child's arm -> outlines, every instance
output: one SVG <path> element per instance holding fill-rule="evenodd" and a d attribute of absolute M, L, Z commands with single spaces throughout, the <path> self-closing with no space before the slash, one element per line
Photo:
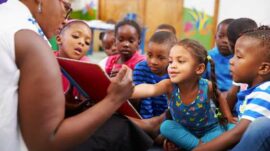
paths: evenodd
<path fill-rule="evenodd" d="M 225 98 L 224 94 L 223 94 L 219 91 L 217 89 L 217 92 L 219 96 L 218 100 L 217 100 L 219 104 L 219 107 L 225 118 L 226 117 L 230 123 L 236 123 L 237 121 L 233 116 L 228 104 L 227 100 Z M 211 82 L 209 82 L 209 88 L 210 92 L 209 92 L 212 99 L 213 97 L 213 87 Z"/>
<path fill-rule="evenodd" d="M 227 118 L 228 122 L 236 124 L 238 121 L 239 120 L 235 117 L 233 115 L 231 111 L 228 103 L 226 99 L 225 98 L 224 94 L 220 93 L 219 94 L 219 99 L 220 109 L 224 116 L 225 117 Z"/>
<path fill-rule="evenodd" d="M 140 84 L 136 86 L 135 85 L 134 91 L 131 97 L 132 99 L 145 98 L 154 96 L 158 96 L 163 94 L 165 93 L 167 94 L 172 86 L 171 81 L 169 79 L 165 79 L 156 84 Z"/>
<path fill-rule="evenodd" d="M 231 85 L 233 86 L 228 91 L 226 95 L 226 99 L 228 103 L 231 110 L 233 110 L 235 104 L 237 100 L 237 93 L 239 92 L 240 88 L 240 86 L 235 85 Z"/>
<path fill-rule="evenodd" d="M 222 150 L 226 150 L 233 147 L 235 145 L 239 142 L 241 138 L 248 126 L 251 122 L 251 121 L 244 119 L 242 119 L 234 128 L 224 133 L 218 137 L 211 141 L 207 143 L 199 145 L 198 147 L 193 150 L 193 151 L 197 151 L 214 150 L 218 151 Z"/>

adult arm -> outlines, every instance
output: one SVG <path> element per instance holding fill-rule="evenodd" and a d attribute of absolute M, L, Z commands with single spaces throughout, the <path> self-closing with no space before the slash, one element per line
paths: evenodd
<path fill-rule="evenodd" d="M 244 119 L 242 119 L 234 128 L 224 133 L 218 137 L 211 141 L 207 143 L 203 144 L 200 145 L 193 150 L 193 151 L 197 151 L 214 150 L 218 151 L 222 150 L 226 150 L 231 148 L 240 141 L 241 138 L 251 121 Z"/>
<path fill-rule="evenodd" d="M 108 89 L 108 95 L 97 104 L 82 113 L 64 120 L 64 111 L 65 103 L 64 94 L 62 88 L 61 77 L 59 67 L 55 58 L 51 50 L 44 40 L 40 38 L 37 34 L 29 30 L 20 30 L 15 35 L 16 64 L 20 70 L 19 93 L 19 121 L 23 137 L 29 150 L 48 151 L 48 150 L 52 151 L 56 150 L 58 151 L 70 149 L 76 145 L 81 143 L 85 140 L 117 110 L 122 103 L 130 97 L 133 89 L 131 77 L 131 71 L 124 67 L 115 78 L 112 79 L 112 83 Z"/>

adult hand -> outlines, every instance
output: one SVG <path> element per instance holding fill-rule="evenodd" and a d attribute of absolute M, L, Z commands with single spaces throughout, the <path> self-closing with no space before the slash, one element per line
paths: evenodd
<path fill-rule="evenodd" d="M 121 69 L 120 69 L 118 73 L 115 77 L 111 78 L 111 83 L 108 89 L 107 90 L 108 96 L 112 96 L 114 101 L 125 101 L 130 98 L 130 97 L 133 92 L 134 86 L 132 80 L 132 70 L 130 69 L 125 65 L 123 65 Z"/>

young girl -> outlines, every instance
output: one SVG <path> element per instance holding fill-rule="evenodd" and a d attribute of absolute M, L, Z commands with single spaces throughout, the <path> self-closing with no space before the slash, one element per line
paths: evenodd
<path fill-rule="evenodd" d="M 235 82 L 248 84 L 249 88 L 246 90 L 239 92 L 237 96 L 238 98 L 236 106 L 236 110 L 238 114 L 240 120 L 238 124 L 231 130 L 226 132 L 219 137 L 208 143 L 200 145 L 196 150 L 206 150 L 215 148 L 215 150 L 226 150 L 232 147 L 240 141 L 240 144 L 236 146 L 233 150 L 258 150 L 265 151 L 270 149 L 269 136 L 269 125 L 263 125 L 259 124 L 257 128 L 250 131 L 244 135 L 244 133 L 251 123 L 256 123 L 256 119 L 264 118 L 264 120 L 269 120 L 270 116 L 270 45 L 270 28 L 266 26 L 262 26 L 254 30 L 244 33 L 241 37 L 237 39 L 235 47 L 235 52 L 234 56 L 230 61 L 230 67 L 233 79 Z M 241 143 L 242 139 L 249 140 L 245 142 L 252 142 L 250 143 Z M 251 136 L 250 138 L 246 138 L 245 135 Z M 256 134 L 261 135 L 257 138 Z"/>
<path fill-rule="evenodd" d="M 99 62 L 100 67 L 105 71 L 105 69 L 106 63 L 109 57 L 109 56 L 116 55 L 118 52 L 115 45 L 115 34 L 113 30 L 109 30 L 105 31 L 101 33 L 100 34 L 99 38 L 100 40 L 105 53 L 106 53 L 107 57 L 106 57 Z"/>
<path fill-rule="evenodd" d="M 106 68 L 106 73 L 110 76 L 114 76 L 117 72 L 117 70 L 113 70 L 116 68 L 117 64 L 125 64 L 131 68 L 133 70 L 136 64 L 141 61 L 146 59 L 145 58 L 145 57 L 138 52 L 140 40 L 140 35 L 141 31 L 140 27 L 135 21 L 131 20 L 123 20 L 118 23 L 115 28 L 116 43 L 116 47 L 119 54 L 111 56 L 107 59 L 105 70 Z"/>
<path fill-rule="evenodd" d="M 168 95 L 170 112 L 173 120 L 167 120 L 163 122 L 160 128 L 161 134 L 177 145 L 177 146 L 187 150 L 191 150 L 201 143 L 205 143 L 222 134 L 225 130 L 220 124 L 222 122 L 226 123 L 219 115 L 220 123 L 210 106 L 210 98 L 214 101 L 217 107 L 219 107 L 219 103 L 222 110 L 228 112 L 228 106 L 224 100 L 219 95 L 217 88 L 214 74 L 211 75 L 212 83 L 201 77 L 205 69 L 207 62 L 210 61 L 212 69 L 212 73 L 214 73 L 214 64 L 211 59 L 207 57 L 207 52 L 203 46 L 196 41 L 188 39 L 182 40 L 171 49 L 169 57 L 169 62 L 168 71 L 170 79 L 168 80 L 164 80 L 154 85 L 150 85 L 144 84 L 136 86 L 132 98 L 155 96 L 165 93 Z"/>
<path fill-rule="evenodd" d="M 90 47 L 91 37 L 91 30 L 89 26 L 83 21 L 79 20 L 72 20 L 66 24 L 60 32 L 58 36 L 57 37 L 57 42 L 59 47 L 59 51 L 55 52 L 55 56 L 79 60 L 89 62 L 90 60 L 85 56 Z M 87 107 L 81 104 L 85 102 L 85 98 L 81 96 L 78 92 L 78 91 L 73 89 L 73 86 L 70 86 L 70 84 L 66 77 L 62 76 L 63 87 L 66 94 L 66 115 L 69 116 L 76 114 L 82 111 L 84 107 Z"/>

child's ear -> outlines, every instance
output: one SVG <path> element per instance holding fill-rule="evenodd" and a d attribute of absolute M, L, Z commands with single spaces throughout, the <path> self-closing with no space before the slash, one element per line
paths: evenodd
<path fill-rule="evenodd" d="M 259 68 L 259 72 L 258 70 L 259 75 L 265 75 L 270 74 L 270 63 L 268 62 L 262 62 L 261 66 Z"/>
<path fill-rule="evenodd" d="M 200 63 L 202 64 L 199 64 L 196 70 L 196 74 L 200 75 L 204 73 L 202 72 L 204 72 L 206 67 L 204 63 Z"/>
<path fill-rule="evenodd" d="M 59 35 L 56 36 L 56 41 L 58 45 L 62 45 L 61 36 Z"/>

